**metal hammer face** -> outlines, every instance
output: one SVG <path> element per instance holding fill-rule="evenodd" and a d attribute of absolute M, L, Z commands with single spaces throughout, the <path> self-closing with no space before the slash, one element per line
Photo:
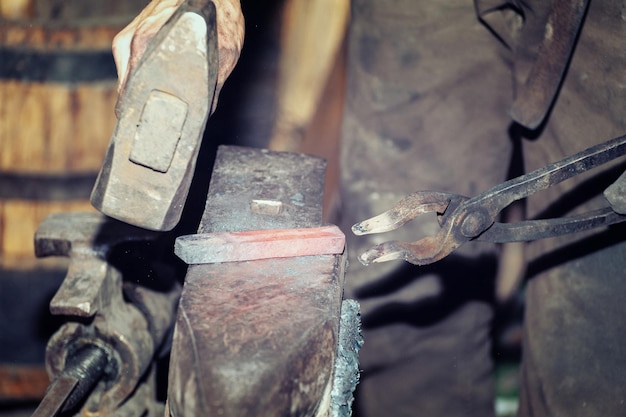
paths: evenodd
<path fill-rule="evenodd" d="M 179 221 L 187 196 L 216 85 L 218 58 L 214 4 L 209 1 L 187 1 L 179 8 L 153 39 L 141 61 L 128 80 L 124 99 L 118 103 L 119 118 L 91 197 L 92 204 L 103 213 L 130 224 L 153 230 L 171 230 Z"/>

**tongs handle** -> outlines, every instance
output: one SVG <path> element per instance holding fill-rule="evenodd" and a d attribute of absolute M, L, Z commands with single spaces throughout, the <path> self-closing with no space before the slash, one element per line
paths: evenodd
<path fill-rule="evenodd" d="M 464 211 L 485 210 L 493 222 L 499 213 L 513 202 L 529 196 L 589 170 L 597 167 L 626 154 L 626 135 L 598 144 L 576 154 L 527 174 L 510 180 L 496 186 L 486 192 L 463 203 L 459 209 Z M 477 230 L 476 236 L 485 230 Z"/>

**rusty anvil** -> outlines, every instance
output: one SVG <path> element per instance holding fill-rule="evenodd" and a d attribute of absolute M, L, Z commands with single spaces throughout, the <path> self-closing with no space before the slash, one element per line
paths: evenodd
<path fill-rule="evenodd" d="M 269 417 L 273 416 L 348 417 L 351 412 L 352 393 L 358 380 L 357 352 L 362 342 L 358 330 L 358 304 L 350 299 L 342 301 L 345 267 L 344 236 L 335 226 L 322 226 L 322 199 L 325 164 L 321 159 L 298 154 L 273 152 L 265 150 L 221 146 L 218 151 L 202 221 L 196 235 L 178 237 L 175 252 L 190 265 L 179 306 L 170 362 L 168 393 L 168 412 L 174 417 L 204 415 Z M 297 253 L 291 252 L 290 246 L 297 247 Z"/>

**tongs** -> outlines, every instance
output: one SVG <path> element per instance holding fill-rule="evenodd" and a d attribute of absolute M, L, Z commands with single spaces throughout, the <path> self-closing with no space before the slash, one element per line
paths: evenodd
<path fill-rule="evenodd" d="M 553 219 L 503 223 L 496 222 L 499 213 L 512 203 L 626 154 L 626 135 L 598 145 L 532 172 L 502 183 L 473 198 L 451 193 L 431 191 L 422 191 L 409 195 L 388 211 L 354 225 L 351 230 L 357 235 L 381 233 L 395 230 L 421 214 L 435 211 L 438 215 L 440 230 L 436 235 L 426 237 L 411 243 L 396 241 L 390 241 L 374 246 L 361 255 L 359 259 L 364 265 L 394 260 L 404 260 L 416 265 L 426 265 L 442 259 L 467 242 L 472 241 L 484 241 L 497 243 L 529 241 L 584 231 L 625 221 L 626 215 L 619 214 L 609 207 L 574 216 Z"/>

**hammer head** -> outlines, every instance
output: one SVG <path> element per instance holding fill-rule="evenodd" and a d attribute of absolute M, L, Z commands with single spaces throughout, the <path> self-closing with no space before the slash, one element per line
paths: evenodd
<path fill-rule="evenodd" d="M 216 85 L 218 60 L 215 9 L 212 2 L 187 2 L 180 7 L 152 40 L 141 61 L 128 80 L 124 99 L 118 104 L 119 118 L 91 197 L 92 204 L 104 214 L 128 223 L 150 230 L 171 230 L 179 221 L 187 196 Z"/>

